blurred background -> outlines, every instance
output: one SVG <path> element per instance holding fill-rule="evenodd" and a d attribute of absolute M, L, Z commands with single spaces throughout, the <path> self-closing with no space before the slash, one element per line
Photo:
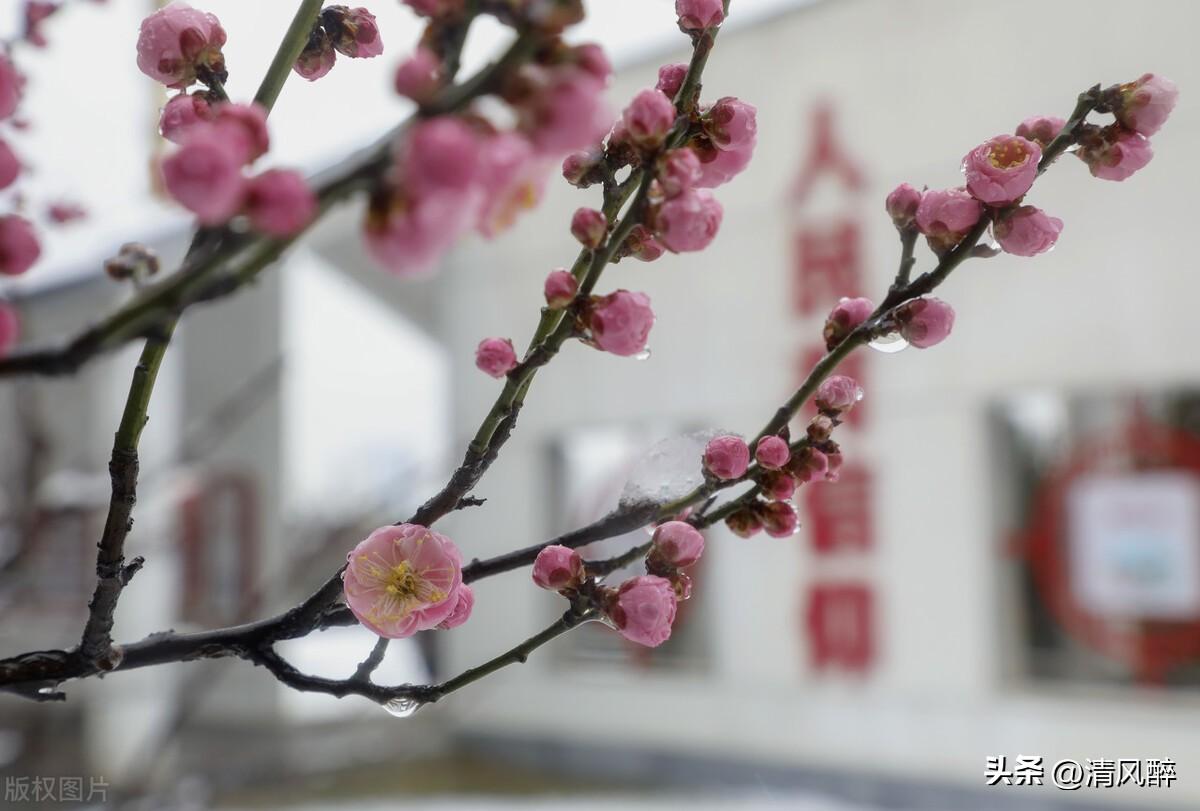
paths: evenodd
<path fill-rule="evenodd" d="M 1198 808 L 1200 800 L 1200 404 L 1193 206 L 1200 165 L 1185 145 L 1200 137 L 1196 2 L 881 0 L 735 0 L 705 78 L 704 98 L 735 95 L 759 106 L 759 148 L 749 171 L 717 193 L 726 210 L 721 236 L 708 252 L 611 267 L 601 285 L 647 291 L 658 315 L 650 359 L 637 363 L 573 344 L 537 380 L 514 437 L 476 492 L 488 502 L 438 524 L 472 558 L 539 542 L 605 514 L 627 488 L 687 474 L 649 465 L 648 448 L 713 426 L 753 436 L 817 358 L 824 315 L 841 295 L 882 296 L 899 256 L 882 198 L 897 184 L 957 186 L 962 154 L 1034 113 L 1067 116 L 1079 91 L 1156 72 L 1175 79 L 1184 94 L 1146 169 L 1122 185 L 1096 180 L 1069 154 L 1036 185 L 1030 200 L 1067 223 L 1056 251 L 1031 260 L 1004 255 L 964 265 L 939 292 L 959 311 L 953 337 L 930 351 L 863 352 L 846 366 L 868 394 L 840 435 L 849 462 L 840 482 L 801 489 L 802 531 L 791 539 L 741 539 L 714 527 L 693 597 L 666 646 L 637 650 L 606 629 L 586 627 L 445 701 L 400 720 L 367 700 L 296 694 L 241 660 L 178 664 L 66 685 L 69 702 L 38 705 L 0 694 L 0 769 L 7 808 L 34 802 L 6 792 L 21 780 L 79 778 L 112 805 L 152 808 L 782 808 L 808 810 Z M 250 292 L 188 313 L 163 369 L 144 440 L 140 497 L 128 548 L 148 564 L 121 599 L 117 639 L 233 624 L 293 605 L 326 577 L 367 530 L 405 515 L 443 482 L 499 389 L 473 367 L 474 344 L 487 335 L 530 336 L 546 273 L 575 257 L 569 213 L 598 199 L 551 177 L 542 207 L 496 241 L 466 240 L 431 279 L 397 279 L 372 266 L 360 245 L 360 210 L 328 217 Z M 162 92 L 134 67 L 137 22 L 156 6 L 151 0 L 110 0 L 106 5 L 74 2 L 47 23 L 48 49 L 21 49 L 30 126 L 14 143 L 33 174 L 25 205 L 67 200 L 84 205 L 89 217 L 49 236 L 42 262 L 0 291 L 20 307 L 28 343 L 57 339 L 112 309 L 131 293 L 100 270 L 124 241 L 153 244 L 169 269 L 189 238 L 190 220 L 158 196 L 151 171 Z M 74 644 L 81 626 L 108 496 L 106 460 L 136 354 L 126 349 L 65 380 L 11 380 L 0 386 L 0 655 Z M 272 117 L 272 162 L 316 171 L 376 137 L 409 111 L 389 89 L 391 71 L 421 30 L 404 5 L 372 1 L 387 48 L 374 60 L 344 60 L 314 85 L 292 77 Z M 497 654 L 551 622 L 563 607 L 517 572 L 479 582 L 473 619 L 455 632 L 393 644 L 377 677 L 388 684 L 445 677 Z M 670 0 L 589 0 L 589 20 L 568 39 L 603 43 L 617 64 L 614 113 L 666 63 L 687 59 Z M 295 4 L 196 0 L 225 24 L 232 98 L 250 97 Z M 283 648 L 301 670 L 342 678 L 370 651 L 374 636 L 359 628 L 330 630 Z M 1054 788 L 1055 763 L 1126 760 L 1143 770 L 1120 787 Z M 504 44 L 503 30 L 481 24 L 468 45 L 468 71 Z M 1005 785 L 1019 758 L 1042 758 L 1046 785 Z M 1174 762 L 1179 778 L 1162 787 L 1146 777 L 1152 760 Z M 20 3 L 2 4 L 14 28 Z"/>

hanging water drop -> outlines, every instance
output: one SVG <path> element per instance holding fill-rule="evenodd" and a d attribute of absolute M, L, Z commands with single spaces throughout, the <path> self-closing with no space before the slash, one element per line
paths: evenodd
<path fill-rule="evenodd" d="M 905 349 L 909 346 L 908 342 L 899 332 L 886 334 L 872 341 L 868 344 L 870 348 L 885 354 L 893 354 L 901 351 Z"/>
<path fill-rule="evenodd" d="M 643 361 L 650 359 L 652 353 L 651 352 L 650 348 L 647 347 L 640 352 L 633 356 L 634 360 Z"/>
<path fill-rule="evenodd" d="M 411 716 L 419 709 L 422 704 L 415 699 L 404 697 L 399 697 L 391 700 L 384 704 L 384 708 L 390 715 L 400 718 L 406 718 Z"/>

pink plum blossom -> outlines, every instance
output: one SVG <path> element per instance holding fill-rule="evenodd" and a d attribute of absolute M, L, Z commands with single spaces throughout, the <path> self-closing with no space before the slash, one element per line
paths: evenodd
<path fill-rule="evenodd" d="M 1033 116 L 1022 121 L 1016 129 L 1015 134 L 1040 145 L 1043 149 L 1058 136 L 1066 122 L 1061 118 L 1054 116 Z"/>
<path fill-rule="evenodd" d="M 164 139 L 180 145 L 190 130 L 199 123 L 211 121 L 216 117 L 216 111 L 203 95 L 183 92 L 171 98 L 162 109 L 159 128 Z"/>
<path fill-rule="evenodd" d="M 1150 141 L 1140 134 L 1115 125 L 1104 129 L 1098 139 L 1084 143 L 1076 154 L 1079 158 L 1087 163 L 1092 175 L 1101 179 L 1117 181 L 1123 181 L 1148 164 L 1154 155 Z"/>
<path fill-rule="evenodd" d="M 714 188 L 730 181 L 744 170 L 750 164 L 756 144 L 756 139 L 730 149 L 710 149 L 699 153 L 701 160 L 701 177 L 697 185 L 704 188 Z"/>
<path fill-rule="evenodd" d="M 996 206 L 1009 204 L 1021 197 L 1030 189 L 1036 177 L 1038 165 L 1041 158 L 1041 146 L 1020 136 L 1003 134 L 993 137 L 967 154 L 963 160 L 963 171 L 966 178 L 966 186 L 971 195 L 985 203 Z"/>
<path fill-rule="evenodd" d="M 922 199 L 922 193 L 908 183 L 900 183 L 887 197 L 885 201 L 885 209 L 898 228 L 907 228 L 915 218 Z"/>
<path fill-rule="evenodd" d="M 16 308 L 0 300 L 0 357 L 6 356 L 18 342 L 20 330 L 20 321 Z"/>
<path fill-rule="evenodd" d="M 366 243 L 371 256 L 388 271 L 402 275 L 418 275 L 432 270 L 454 241 L 468 227 L 470 212 L 461 195 L 440 193 L 407 196 L 394 193 L 378 195 L 371 200 L 365 225 Z"/>
<path fill-rule="evenodd" d="M 673 126 L 676 114 L 674 106 L 670 98 L 657 89 L 647 89 L 638 93 L 623 113 L 622 119 L 626 131 L 633 142 L 643 147 L 652 148 L 660 144 Z"/>
<path fill-rule="evenodd" d="M 18 157 L 6 141 L 0 138 L 0 190 L 12 185 L 20 175 L 21 163 Z"/>
<path fill-rule="evenodd" d="M 788 467 L 788 472 L 795 477 L 798 482 L 806 483 L 825 477 L 829 464 L 829 457 L 823 452 L 810 446 L 806 446 L 793 455 Z"/>
<path fill-rule="evenodd" d="M 955 320 L 955 312 L 949 304 L 937 298 L 928 297 L 915 299 L 900 306 L 894 312 L 894 317 L 899 325 L 901 335 L 912 345 L 918 348 L 927 348 L 938 344 L 950 334 Z"/>
<path fill-rule="evenodd" d="M 855 329 L 868 319 L 876 307 L 871 300 L 863 297 L 851 298 L 842 297 L 831 311 L 828 316 L 823 329 L 823 336 L 827 349 L 832 349 L 839 344 Z"/>
<path fill-rule="evenodd" d="M 724 9 L 722 0 L 676 0 L 675 6 L 680 29 L 687 31 L 693 31 L 706 29 L 720 24 L 724 18 Z"/>
<path fill-rule="evenodd" d="M 216 131 L 237 154 L 241 164 L 247 165 L 255 161 L 269 150 L 270 140 L 266 121 L 268 112 L 258 103 L 241 104 L 235 103 L 225 103 L 217 106 L 212 126 Z"/>
<path fill-rule="evenodd" d="M 777 470 L 785 466 L 790 458 L 791 452 L 787 442 L 781 437 L 772 435 L 764 437 L 758 442 L 755 448 L 755 459 L 762 467 L 772 470 Z"/>
<path fill-rule="evenodd" d="M 224 60 L 221 49 L 226 40 L 226 34 L 219 21 L 214 15 L 194 9 L 186 3 L 177 1 L 145 18 L 141 24 L 137 45 L 137 63 L 140 70 L 150 78 L 172 88 L 185 88 L 195 82 L 199 71 L 208 71 L 223 78 Z"/>
<path fill-rule="evenodd" d="M 0 121 L 12 116 L 18 107 L 23 90 L 24 80 L 7 54 L 0 53 Z"/>
<path fill-rule="evenodd" d="M 573 215 L 570 229 L 573 236 L 586 248 L 594 249 L 602 244 L 607 234 L 608 222 L 604 214 L 594 208 L 580 207 Z"/>
<path fill-rule="evenodd" d="M 594 343 L 599 349 L 621 356 L 633 356 L 641 353 L 645 350 L 648 337 L 655 320 L 649 297 L 643 293 L 618 290 L 593 302 L 588 321 Z"/>
<path fill-rule="evenodd" d="M 702 172 L 700 160 L 694 151 L 688 147 L 669 151 L 661 158 L 658 177 L 664 192 L 668 198 L 676 196 L 696 186 L 700 179 Z"/>
<path fill-rule="evenodd" d="M 585 575 L 583 561 L 576 550 L 560 545 L 552 545 L 542 548 L 535 559 L 532 571 L 532 578 L 535 584 L 544 589 L 556 591 L 575 587 L 583 582 Z"/>
<path fill-rule="evenodd" d="M 722 97 L 704 114 L 705 131 L 715 146 L 722 150 L 735 150 L 743 148 L 748 144 L 752 145 L 756 142 L 757 134 L 756 107 L 733 97 Z"/>
<path fill-rule="evenodd" d="M 982 215 L 982 205 L 963 188 L 954 188 L 939 190 L 929 190 L 924 193 L 916 213 L 916 222 L 919 229 L 937 249 L 947 249 L 956 245 L 969 230 L 976 225 Z"/>
<path fill-rule="evenodd" d="M 473 590 L 470 586 L 464 583 L 457 589 L 454 607 L 446 618 L 435 626 L 438 630 L 449 630 L 461 626 L 469 619 L 473 609 L 475 601 Z"/>
<path fill-rule="evenodd" d="M 161 163 L 162 176 L 167 191 L 175 200 L 195 214 L 203 224 L 212 225 L 223 223 L 237 213 L 243 202 L 246 184 L 242 173 L 243 151 L 212 126 L 195 127 L 184 144 Z"/>
<path fill-rule="evenodd" d="M 854 379 L 844 375 L 833 375 L 822 382 L 818 388 L 814 398 L 817 408 L 821 411 L 839 414 L 849 410 L 862 398 L 862 389 Z"/>
<path fill-rule="evenodd" d="M 573 51 L 576 63 L 582 69 L 607 85 L 613 74 L 613 66 L 604 50 L 600 45 L 593 43 L 586 43 L 576 46 Z"/>
<path fill-rule="evenodd" d="M 295 170 L 271 169 L 248 181 L 244 207 L 253 228 L 258 231 L 276 237 L 287 237 L 300 232 L 312 221 L 317 209 L 317 200 L 303 176 Z"/>
<path fill-rule="evenodd" d="M 634 258 L 644 262 L 651 262 L 661 257 L 666 250 L 650 230 L 640 223 L 633 227 L 623 248 Z"/>
<path fill-rule="evenodd" d="M 306 44 L 293 66 L 293 70 L 299 75 L 308 81 L 312 82 L 328 74 L 336 62 L 336 52 L 329 36 L 323 27 L 318 26 L 314 28 Z"/>
<path fill-rule="evenodd" d="M 548 305 L 553 309 L 561 309 L 569 305 L 573 300 L 578 290 L 578 282 L 572 274 L 565 269 L 560 268 L 553 271 L 547 276 L 544 286 L 544 295 Z"/>
<path fill-rule="evenodd" d="M 799 525 L 799 519 L 793 506 L 785 501 L 775 501 L 761 506 L 762 523 L 764 529 L 769 536 L 777 538 L 789 537 L 795 533 Z"/>
<path fill-rule="evenodd" d="M 763 522 L 757 511 L 749 509 L 741 509 L 726 518 L 725 522 L 728 529 L 735 534 L 743 538 L 749 538 L 761 531 L 763 527 Z"/>
<path fill-rule="evenodd" d="M 586 188 L 596 181 L 594 173 L 603 158 L 603 152 L 597 148 L 571 152 L 564 160 L 562 164 L 562 175 L 571 185 L 581 188 Z"/>
<path fill-rule="evenodd" d="M 427 48 L 419 47 L 414 54 L 400 63 L 394 77 L 394 86 L 397 93 L 420 104 L 429 101 L 439 89 L 442 83 L 441 74 L 442 64 L 437 54 Z"/>
<path fill-rule="evenodd" d="M 633 642 L 650 647 L 658 647 L 670 637 L 677 610 L 677 596 L 671 581 L 651 574 L 630 578 L 620 586 L 607 612 L 623 637 Z"/>
<path fill-rule="evenodd" d="M 709 190 L 692 189 L 684 191 L 663 203 L 655 217 L 657 236 L 663 246 L 675 253 L 700 251 L 709 246 L 718 233 L 723 217 L 723 208 Z"/>
<path fill-rule="evenodd" d="M 518 361 L 516 351 L 510 339 L 494 338 L 486 338 L 481 341 L 476 350 L 475 364 L 478 369 L 495 378 L 502 378 L 517 366 Z"/>
<path fill-rule="evenodd" d="M 491 237 L 508 229 L 522 212 L 533 208 L 540 199 L 550 165 L 537 155 L 529 141 L 521 135 L 511 132 L 501 132 L 484 138 L 480 148 L 478 186 L 483 195 L 476 228 L 484 236 Z"/>
<path fill-rule="evenodd" d="M 704 468 L 718 479 L 725 480 L 739 479 L 747 472 L 750 459 L 750 450 L 744 439 L 735 435 L 722 435 L 710 440 L 706 446 L 703 457 Z"/>
<path fill-rule="evenodd" d="M 357 58 L 368 58 L 380 55 L 383 51 L 383 45 L 375 16 L 367 9 L 362 7 L 352 8 L 334 5 L 325 7 L 321 13 L 321 21 L 330 38 L 331 43 L 338 52 L 348 57 Z"/>
<path fill-rule="evenodd" d="M 373 532 L 350 552 L 342 576 L 346 603 L 360 622 L 378 635 L 390 638 L 406 638 L 419 631 L 435 628 L 453 614 L 459 603 L 458 592 L 462 584 L 461 553 L 449 538 L 423 526 L 404 524 L 381 527 Z"/>
<path fill-rule="evenodd" d="M 480 139 L 466 122 L 456 116 L 441 116 L 425 120 L 413 126 L 399 148 L 402 155 L 397 162 L 402 168 L 403 181 L 407 188 L 420 192 L 452 191 L 465 193 L 479 178 L 481 163 Z"/>
<path fill-rule="evenodd" d="M 659 68 L 656 88 L 669 98 L 674 100 L 682 86 L 688 70 L 688 65 L 684 63 L 675 63 L 663 66 Z"/>
<path fill-rule="evenodd" d="M 1124 127 L 1145 136 L 1153 135 L 1161 128 L 1174 108 L 1178 98 L 1178 89 L 1175 83 L 1169 79 L 1153 73 L 1146 73 L 1135 81 L 1120 85 L 1121 104 L 1114 112 L 1117 119 Z"/>
<path fill-rule="evenodd" d="M 767 497 L 776 500 L 790 500 L 794 496 L 797 485 L 796 478 L 784 471 L 768 471 L 761 481 Z"/>
<path fill-rule="evenodd" d="M 543 153 L 558 154 L 591 146 L 599 142 L 608 128 L 608 123 L 611 119 L 603 100 L 604 82 L 591 73 L 575 66 L 566 66 L 553 70 L 540 90 L 532 94 L 522 109 L 522 126 L 537 149 Z"/>
<path fill-rule="evenodd" d="M 655 529 L 652 539 L 654 549 L 666 564 L 679 568 L 686 568 L 696 563 L 702 555 L 705 547 L 703 535 L 690 524 L 684 521 L 669 521 L 660 525 Z"/>
<path fill-rule="evenodd" d="M 831 451 L 827 456 L 827 467 L 824 476 L 826 481 L 833 482 L 838 481 L 843 463 L 843 454 L 839 451 Z"/>
<path fill-rule="evenodd" d="M 1003 250 L 1014 255 L 1031 257 L 1049 250 L 1053 247 L 1063 227 L 1063 220 L 1046 215 L 1041 209 L 1031 206 L 1021 206 L 1006 216 L 995 221 L 992 227 L 994 236 Z"/>

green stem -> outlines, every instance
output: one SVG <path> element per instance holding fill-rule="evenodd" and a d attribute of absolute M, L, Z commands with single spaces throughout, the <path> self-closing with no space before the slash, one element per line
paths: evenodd
<path fill-rule="evenodd" d="M 292 69 L 303 50 L 317 21 L 324 0 L 302 0 L 253 99 L 268 111 L 272 109 Z"/>

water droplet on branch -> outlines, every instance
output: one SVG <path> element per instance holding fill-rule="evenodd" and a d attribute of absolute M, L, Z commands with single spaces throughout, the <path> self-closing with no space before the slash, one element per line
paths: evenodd
<path fill-rule="evenodd" d="M 900 333 L 896 332 L 882 336 L 872 341 L 868 344 L 870 348 L 885 354 L 893 354 L 906 349 L 909 345 L 908 341 L 901 336 Z"/>
<path fill-rule="evenodd" d="M 389 701 L 383 705 L 385 710 L 392 716 L 400 718 L 406 718 L 411 716 L 422 706 L 421 702 L 411 698 L 403 697 L 399 697 Z"/>

